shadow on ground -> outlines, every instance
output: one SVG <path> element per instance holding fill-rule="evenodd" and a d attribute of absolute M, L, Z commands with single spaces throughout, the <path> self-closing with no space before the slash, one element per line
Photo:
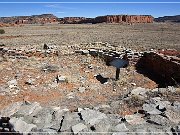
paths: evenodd
<path fill-rule="evenodd" d="M 109 78 L 104 78 L 102 75 L 98 74 L 100 75 L 96 75 L 96 79 L 102 84 L 103 84 L 107 82 Z"/>
<path fill-rule="evenodd" d="M 15 132 L 14 128 L 13 130 L 13 125 L 9 122 L 10 118 L 8 117 L 1 117 L 0 120 L 0 135 L 22 135 L 19 133 Z"/>

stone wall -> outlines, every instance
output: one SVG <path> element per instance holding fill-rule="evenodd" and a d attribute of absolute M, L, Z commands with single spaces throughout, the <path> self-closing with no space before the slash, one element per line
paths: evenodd
<path fill-rule="evenodd" d="M 160 76 L 167 85 L 175 85 L 180 84 L 180 58 L 179 58 L 175 56 L 170 56 L 158 53 L 152 52 L 148 53 L 145 53 L 143 57 L 138 61 L 137 66 L 141 68 L 150 71 L 148 72 L 154 74 L 154 77 L 156 77 Z M 177 52 L 178 54 L 180 53 L 178 52 Z"/>

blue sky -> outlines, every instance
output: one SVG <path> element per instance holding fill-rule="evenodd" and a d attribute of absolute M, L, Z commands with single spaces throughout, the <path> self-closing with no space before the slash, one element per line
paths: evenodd
<path fill-rule="evenodd" d="M 59 17 L 74 16 L 94 17 L 96 16 L 103 15 L 120 14 L 139 15 L 143 14 L 150 15 L 157 17 L 169 15 L 180 15 L 180 0 L 143 0 L 128 0 L 124 1 L 120 0 L 25 0 L 0 0 L 0 6 L 1 11 L 0 13 L 0 17 L 7 16 L 31 15 L 32 15 L 48 13 L 51 13 Z M 134 3 L 82 3 L 50 3 L 53 2 L 173 2 L 171 1 L 175 2 L 179 2 L 179 3 L 153 3 L 149 4 L 145 3 L 138 3 L 140 4 Z M 50 2 L 48 3 L 22 3 L 24 2 Z M 11 3 L 1 3 L 2 2 L 13 2 Z M 21 3 L 12 3 L 14 2 L 23 2 Z"/>

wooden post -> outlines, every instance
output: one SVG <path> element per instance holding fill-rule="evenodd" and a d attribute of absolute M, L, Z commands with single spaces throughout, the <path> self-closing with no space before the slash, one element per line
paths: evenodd
<path fill-rule="evenodd" d="M 120 68 L 116 68 L 116 80 L 119 80 Z"/>

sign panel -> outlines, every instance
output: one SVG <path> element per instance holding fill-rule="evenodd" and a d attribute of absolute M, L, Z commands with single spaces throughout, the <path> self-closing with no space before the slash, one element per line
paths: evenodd
<path fill-rule="evenodd" d="M 130 63 L 126 60 L 122 59 L 117 58 L 119 59 L 114 59 L 114 60 L 110 62 L 110 65 L 115 67 L 118 68 L 124 68 L 128 66 L 129 64 Z"/>

